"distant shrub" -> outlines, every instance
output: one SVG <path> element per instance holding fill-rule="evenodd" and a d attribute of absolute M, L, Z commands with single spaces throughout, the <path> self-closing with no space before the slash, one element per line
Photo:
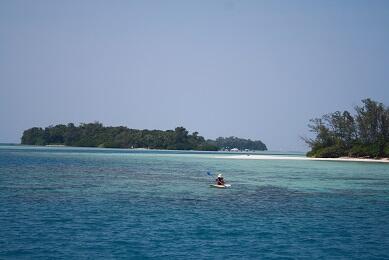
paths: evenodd
<path fill-rule="evenodd" d="M 386 143 L 384 150 L 384 153 L 385 157 L 389 157 L 389 143 Z"/>
<path fill-rule="evenodd" d="M 315 152 L 314 151 L 310 151 L 308 152 L 307 152 L 306 156 L 309 157 L 315 157 Z"/>
<path fill-rule="evenodd" d="M 308 158 L 309 157 L 326 158 L 336 158 L 344 156 L 347 156 L 347 149 L 339 145 L 332 145 L 334 146 L 324 147 L 318 148 L 307 153 Z"/>
<path fill-rule="evenodd" d="M 197 150 L 202 151 L 217 151 L 220 149 L 216 146 L 214 145 L 210 145 L 204 144 L 206 145 L 201 145 L 197 147 Z"/>
<path fill-rule="evenodd" d="M 336 158 L 348 155 L 346 149 L 338 145 L 333 145 L 335 146 L 326 147 L 321 149 L 316 152 L 315 157 L 324 158 Z"/>
<path fill-rule="evenodd" d="M 368 145 L 360 144 L 356 144 L 358 145 L 354 145 L 349 152 L 349 156 L 354 157 L 365 157 L 374 158 L 381 157 L 380 146 L 379 144 L 366 144 Z"/>

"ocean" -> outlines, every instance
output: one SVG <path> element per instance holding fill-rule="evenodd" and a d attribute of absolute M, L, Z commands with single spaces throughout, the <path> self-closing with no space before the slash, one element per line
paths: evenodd
<path fill-rule="evenodd" d="M 242 259 L 269 259 L 273 258 L 300 259 L 389 259 L 389 164 L 382 163 L 309 161 L 297 160 L 241 160 L 229 158 L 230 154 L 221 153 L 50 147 L 7 146 L 0 146 L 0 259 Z M 210 188 L 218 172 L 222 172 L 231 188 L 225 189 Z M 304 156 L 301 154 L 290 154 L 290 156 Z"/>

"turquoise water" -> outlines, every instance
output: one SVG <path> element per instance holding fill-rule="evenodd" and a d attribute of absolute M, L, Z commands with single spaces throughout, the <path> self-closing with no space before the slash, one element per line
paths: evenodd
<path fill-rule="evenodd" d="M 12 146 L 0 146 L 0 259 L 72 259 L 153 258 L 216 259 L 307 258 L 382 259 L 389 258 L 389 164 L 284 160 L 237 160 L 219 157 L 218 153 L 173 152 L 159 151 L 136 151 L 108 149 L 55 148 Z M 228 182 L 233 186 L 229 189 L 213 189 L 208 186 L 214 180 L 205 173 L 209 170 L 223 172 Z"/>

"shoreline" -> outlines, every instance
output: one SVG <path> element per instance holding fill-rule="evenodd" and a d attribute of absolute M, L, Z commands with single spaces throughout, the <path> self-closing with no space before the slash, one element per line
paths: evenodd
<path fill-rule="evenodd" d="M 21 147 L 44 148 L 68 148 L 73 149 L 71 148 L 82 149 L 102 149 L 111 150 L 113 149 L 125 151 L 163 151 L 182 152 L 186 152 L 209 153 L 231 154 L 240 155 L 244 155 L 248 153 L 246 152 L 235 152 L 216 150 L 218 151 L 210 150 L 195 150 L 191 149 L 187 150 L 162 149 L 152 148 L 141 148 L 143 147 L 136 148 L 124 147 L 126 148 L 120 147 L 110 147 L 88 146 L 71 146 L 60 144 L 37 145 L 24 144 L 16 143 L 0 143 L 0 146 L 16 146 Z M 268 152 L 268 150 L 259 150 L 257 151 L 252 151 L 255 152 Z"/>
<path fill-rule="evenodd" d="M 219 156 L 216 158 L 225 159 L 250 160 L 297 160 L 318 161 L 326 161 L 347 162 L 368 162 L 385 163 L 389 163 L 389 158 L 376 159 L 360 158 L 345 157 L 335 158 L 316 158 L 308 157 L 290 156 L 286 156 L 266 155 L 235 155 L 231 156 Z"/>
<path fill-rule="evenodd" d="M 94 147 L 83 147 L 60 145 L 48 145 L 40 146 L 34 145 L 12 144 L 0 144 L 2 145 L 34 147 L 41 148 L 68 148 L 105 149 L 109 150 L 113 149 L 135 151 L 162 151 L 185 152 L 208 153 L 218 154 L 219 152 L 220 155 L 213 157 L 220 159 L 249 160 L 294 160 L 317 161 L 324 161 L 347 162 L 362 162 L 389 163 L 389 158 L 374 159 L 368 158 L 338 157 L 340 158 L 318 158 L 301 156 L 269 154 L 254 154 L 235 152 L 214 151 L 192 150 L 179 150 L 161 149 L 139 148 L 116 148 Z"/>

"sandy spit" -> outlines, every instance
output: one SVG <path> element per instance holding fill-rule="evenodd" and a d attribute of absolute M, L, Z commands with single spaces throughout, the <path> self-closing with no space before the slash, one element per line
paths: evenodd
<path fill-rule="evenodd" d="M 355 158 L 346 157 L 336 158 L 313 158 L 309 157 L 289 156 L 265 155 L 248 155 L 243 155 L 221 156 L 216 157 L 222 159 L 232 159 L 253 160 L 302 160 L 323 161 L 333 161 L 354 162 L 372 162 L 389 163 L 389 158 L 377 159 Z"/>

